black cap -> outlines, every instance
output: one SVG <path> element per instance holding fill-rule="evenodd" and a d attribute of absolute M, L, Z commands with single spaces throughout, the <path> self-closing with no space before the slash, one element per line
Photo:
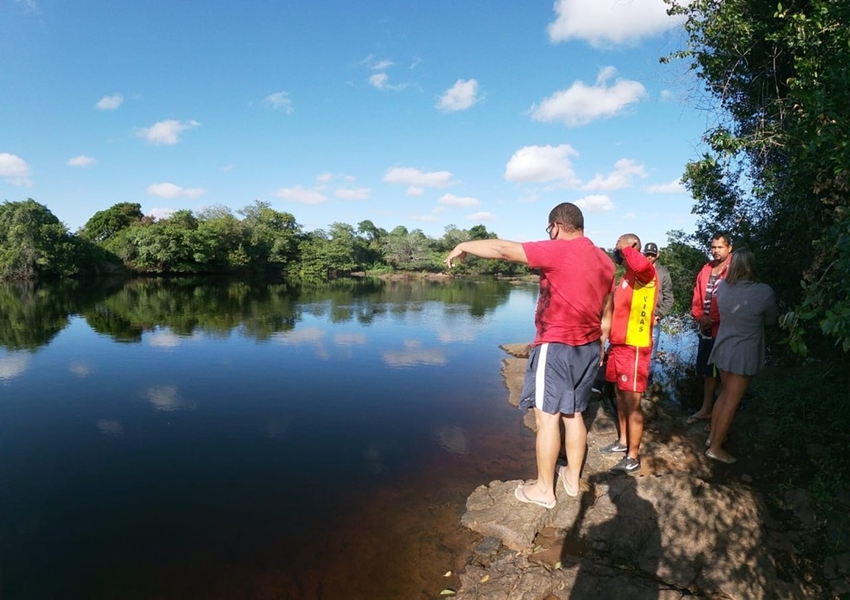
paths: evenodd
<path fill-rule="evenodd" d="M 658 255 L 658 248 L 656 244 L 652 242 L 649 242 L 644 245 L 643 254 L 647 254 Z"/>

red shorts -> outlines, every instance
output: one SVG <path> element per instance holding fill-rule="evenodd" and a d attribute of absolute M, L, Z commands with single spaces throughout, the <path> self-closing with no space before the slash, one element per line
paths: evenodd
<path fill-rule="evenodd" d="M 637 347 L 625 345 L 611 345 L 609 349 L 605 375 L 607 381 L 616 383 L 617 389 L 630 392 L 645 392 L 649 371 L 652 346 L 644 347 Z"/>

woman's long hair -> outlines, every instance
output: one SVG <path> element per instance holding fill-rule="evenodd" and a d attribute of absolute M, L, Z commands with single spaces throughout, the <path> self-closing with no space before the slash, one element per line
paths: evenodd
<path fill-rule="evenodd" d="M 732 251 L 730 264 L 724 281 L 729 285 L 733 285 L 739 281 L 755 281 L 757 277 L 755 265 L 754 253 L 745 247 Z"/>

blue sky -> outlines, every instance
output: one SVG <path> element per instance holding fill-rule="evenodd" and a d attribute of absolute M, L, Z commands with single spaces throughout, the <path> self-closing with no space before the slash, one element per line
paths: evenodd
<path fill-rule="evenodd" d="M 607 248 L 625 231 L 664 245 L 669 229 L 693 230 L 692 200 L 678 182 L 687 161 L 698 157 L 709 116 L 695 106 L 696 84 L 684 64 L 662 65 L 658 59 L 681 47 L 682 29 L 665 14 L 663 0 L 430 0 L 256 0 L 230 1 L 0 0 L 0 200 L 36 199 L 75 232 L 96 212 L 119 202 L 139 202 L 144 213 L 162 217 L 173 210 L 225 206 L 235 212 L 259 199 L 292 214 L 308 232 L 339 221 L 355 225 L 366 218 L 389 231 L 400 224 L 439 238 L 450 224 L 465 229 L 480 223 L 503 238 L 519 241 L 544 238 L 548 210 L 561 201 L 577 202 L 585 212 L 586 235 Z"/>

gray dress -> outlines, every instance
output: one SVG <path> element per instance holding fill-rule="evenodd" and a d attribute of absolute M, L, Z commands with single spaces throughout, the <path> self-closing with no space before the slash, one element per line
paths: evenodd
<path fill-rule="evenodd" d="M 716 290 L 717 303 L 720 315 L 720 326 L 709 361 L 719 369 L 736 374 L 752 376 L 764 366 L 765 358 L 765 326 L 774 324 L 777 319 L 777 308 L 774 292 L 768 285 L 751 281 L 742 280 L 730 285 L 722 280 Z"/>

